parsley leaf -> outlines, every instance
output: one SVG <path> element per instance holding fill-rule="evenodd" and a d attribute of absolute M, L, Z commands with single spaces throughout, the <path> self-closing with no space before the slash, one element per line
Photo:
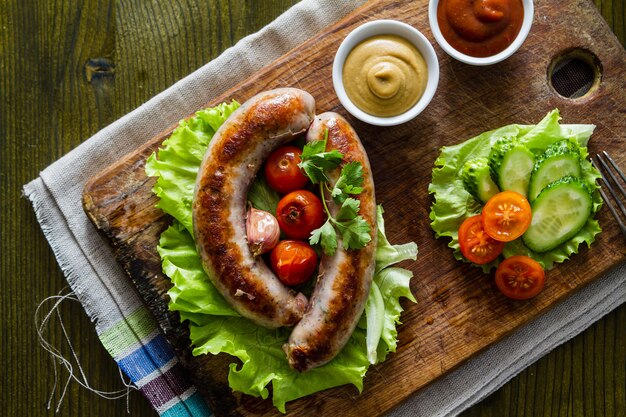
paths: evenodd
<path fill-rule="evenodd" d="M 306 143 L 303 149 L 301 157 L 302 159 L 306 159 L 318 154 L 325 152 L 327 141 L 326 136 L 325 139 L 313 141 Z"/>
<path fill-rule="evenodd" d="M 343 154 L 337 150 L 325 151 L 327 142 L 326 138 L 322 140 L 309 142 L 304 147 L 301 156 L 301 161 L 298 165 L 315 185 L 322 182 L 329 182 L 329 179 L 324 171 L 329 171 L 339 166 L 343 158 Z"/>
<path fill-rule="evenodd" d="M 342 222 L 336 221 L 334 223 L 337 228 L 342 235 L 342 243 L 344 248 L 349 249 L 362 249 L 367 243 L 371 241 L 370 229 L 370 225 L 364 220 L 362 216 L 357 216 L 350 220 Z"/>
<path fill-rule="evenodd" d="M 352 198 L 347 198 L 343 203 L 335 219 L 335 220 L 339 221 L 343 221 L 350 220 L 356 217 L 358 213 L 360 206 L 360 201 L 356 199 Z"/>
<path fill-rule="evenodd" d="M 358 213 L 360 206 L 360 201 L 353 198 L 346 198 L 343 203 L 337 215 L 332 221 L 342 235 L 342 240 L 343 246 L 347 249 L 359 249 L 365 246 L 371 239 L 370 230 L 370 225 Z"/>
<path fill-rule="evenodd" d="M 362 185 L 364 180 L 363 175 L 363 168 L 360 162 L 351 162 L 342 166 L 341 174 L 330 194 L 337 203 L 342 204 L 349 194 L 353 195 L 360 194 L 363 190 Z"/>
<path fill-rule="evenodd" d="M 320 243 L 321 247 L 325 254 L 329 256 L 333 254 L 337 247 L 337 241 L 336 232 L 329 218 L 321 227 L 313 231 L 308 242 L 312 245 Z"/>
<path fill-rule="evenodd" d="M 363 190 L 363 165 L 359 162 L 348 163 L 343 166 L 339 177 L 331 189 L 327 172 L 337 168 L 342 162 L 343 154 L 337 150 L 326 151 L 329 130 L 325 130 L 324 140 L 313 141 L 306 144 L 301 155 L 301 161 L 298 165 L 314 184 L 319 184 L 320 192 L 325 211 L 328 217 L 327 221 L 319 228 L 312 232 L 308 242 L 312 245 L 319 244 L 326 255 L 334 254 L 338 246 L 337 233 L 341 234 L 343 247 L 347 249 L 361 249 L 371 240 L 371 227 L 358 213 L 360 208 L 360 201 L 349 196 L 360 194 Z M 329 191 L 334 202 L 341 205 L 336 217 L 332 216 L 324 198 L 325 191 Z"/>

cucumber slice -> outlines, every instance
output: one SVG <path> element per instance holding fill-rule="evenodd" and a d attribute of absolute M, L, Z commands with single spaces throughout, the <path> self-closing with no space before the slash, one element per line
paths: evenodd
<path fill-rule="evenodd" d="M 576 235 L 581 228 L 585 225 L 592 211 L 592 198 L 585 184 L 576 178 L 569 176 L 556 181 L 544 188 L 537 198 L 532 202 L 531 207 L 533 214 L 531 224 L 522 238 L 527 247 L 538 253 L 549 251 Z"/>
<path fill-rule="evenodd" d="M 534 154 L 518 141 L 508 138 L 499 140 L 495 143 L 490 154 L 490 164 L 492 177 L 501 190 L 508 190 L 515 191 L 527 197 L 531 174 L 535 164 L 535 159 Z"/>
<path fill-rule="evenodd" d="M 534 200 L 547 185 L 561 178 L 568 176 L 581 177 L 580 153 L 578 145 L 568 140 L 562 140 L 549 146 L 536 162 L 531 176 L 528 196 L 530 201 Z"/>
<path fill-rule="evenodd" d="M 483 157 L 469 160 L 463 165 L 460 176 L 463 182 L 465 188 L 470 194 L 483 203 L 485 203 L 494 195 L 500 191 L 497 186 L 493 181 L 490 174 L 489 162 L 487 158 L 481 158 Z"/>

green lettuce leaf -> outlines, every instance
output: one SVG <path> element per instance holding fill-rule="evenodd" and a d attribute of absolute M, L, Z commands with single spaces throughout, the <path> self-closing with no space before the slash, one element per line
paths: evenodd
<path fill-rule="evenodd" d="M 160 199 L 156 206 L 176 218 L 188 230 L 193 234 L 191 208 L 197 173 L 210 140 L 215 132 L 228 116 L 240 106 L 238 102 L 234 101 L 229 104 L 224 103 L 212 108 L 199 111 L 190 119 L 181 121 L 170 137 L 164 141 L 159 151 L 148 158 L 145 169 L 148 176 L 157 177 L 153 191 Z"/>
<path fill-rule="evenodd" d="M 373 280 L 375 288 L 370 291 L 364 316 L 358 326 L 367 329 L 367 335 L 368 347 L 376 344 L 375 339 L 379 340 L 376 355 L 368 348 L 368 357 L 371 363 L 378 363 L 384 361 L 388 353 L 396 351 L 397 341 L 397 334 L 396 325 L 401 324 L 400 317 L 403 310 L 399 299 L 403 297 L 415 302 L 416 301 L 408 285 L 413 275 L 410 270 L 389 266 L 407 260 L 415 260 L 418 252 L 417 245 L 413 242 L 401 245 L 391 245 L 385 235 L 383 208 L 379 205 L 377 211 L 377 224 L 378 228 L 376 258 L 376 270 Z M 383 300 L 384 312 L 380 310 L 380 301 L 375 291 L 379 292 Z M 363 321 L 376 322 L 374 326 L 368 327 Z"/>
<path fill-rule="evenodd" d="M 182 316 L 188 313 L 218 316 L 240 316 L 217 291 L 207 278 L 196 250 L 195 243 L 189 231 L 178 221 L 174 221 L 172 225 L 161 234 L 160 241 L 157 249 L 162 260 L 163 271 L 171 280 L 173 285 L 168 292 L 170 299 L 170 310 L 180 311 Z M 190 316 L 191 322 L 197 322 Z"/>
<path fill-rule="evenodd" d="M 192 235 L 191 208 L 196 174 L 210 140 L 219 126 L 239 105 L 234 102 L 198 112 L 195 117 L 181 123 L 159 152 L 148 159 L 146 169 L 148 175 L 158 177 L 153 190 L 161 199 L 157 206 L 174 218 L 173 224 L 161 234 L 158 248 L 164 272 L 171 280 L 169 309 L 179 312 L 181 321 L 188 321 L 194 355 L 225 353 L 239 359 L 230 365 L 228 380 L 232 389 L 251 395 L 266 398 L 271 394 L 273 403 L 281 412 L 286 412 L 286 402 L 332 387 L 351 384 L 361 391 L 365 374 L 370 364 L 369 355 L 376 363 L 384 360 L 389 352 L 394 352 L 397 344 L 397 326 L 402 310 L 400 299 L 405 298 L 415 302 L 409 286 L 412 273 L 405 269 L 390 266 L 404 260 L 417 258 L 417 246 L 414 242 L 403 245 L 391 245 L 385 235 L 382 206 L 378 208 L 378 241 L 376 254 L 375 293 L 370 293 L 368 304 L 379 306 L 371 312 L 369 319 L 376 321 L 375 325 L 368 328 L 365 313 L 344 349 L 328 364 L 300 374 L 289 367 L 281 346 L 288 340 L 290 329 L 265 329 L 240 316 L 223 298 L 204 271 Z M 259 176 L 252 184 L 248 198 L 255 208 L 275 212 L 278 196 Z"/>
<path fill-rule="evenodd" d="M 543 152 L 550 144 L 566 138 L 573 139 L 579 144 L 582 158 L 582 176 L 593 192 L 594 214 L 598 211 L 602 203 L 596 180 L 601 176 L 588 159 L 587 143 L 595 127 L 594 125 L 561 125 L 559 112 L 555 109 L 549 113 L 536 125 L 510 125 L 486 132 L 457 145 L 443 147 L 433 169 L 429 193 L 435 195 L 430 214 L 431 226 L 437 238 L 446 236 L 451 239 L 448 246 L 453 249 L 455 258 L 465 261 L 460 251 L 457 231 L 462 222 L 468 217 L 481 212 L 483 206 L 465 190 L 459 175 L 461 168 L 466 161 L 479 157 L 488 157 L 494 143 L 501 137 L 519 138 L 528 148 L 536 154 Z M 555 264 L 566 260 L 573 254 L 578 253 L 579 245 L 583 242 L 590 246 L 601 229 L 597 221 L 591 216 L 587 223 L 578 234 L 558 247 L 546 253 L 536 253 L 527 248 L 520 239 L 507 243 L 502 254 L 507 257 L 517 254 L 527 255 L 538 261 L 546 269 L 551 269 Z M 499 264 L 500 258 L 493 262 L 482 266 L 485 273 Z"/>
<path fill-rule="evenodd" d="M 248 200 L 256 209 L 269 212 L 275 216 L 276 214 L 276 208 L 280 199 L 279 194 L 269 186 L 262 173 L 259 173 L 256 179 L 252 183 L 248 191 Z"/>

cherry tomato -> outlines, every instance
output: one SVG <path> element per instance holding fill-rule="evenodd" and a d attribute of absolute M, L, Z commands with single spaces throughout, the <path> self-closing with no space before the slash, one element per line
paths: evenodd
<path fill-rule="evenodd" d="M 314 194 L 305 190 L 298 190 L 290 193 L 283 197 L 279 202 L 277 206 L 276 217 L 282 231 L 290 238 L 303 240 L 309 238 L 312 231 L 323 225 L 325 219 L 324 212 L 321 200 Z"/>
<path fill-rule="evenodd" d="M 465 220 L 461 225 L 458 231 L 458 239 L 463 256 L 470 261 L 480 265 L 488 263 L 494 260 L 499 256 L 503 249 L 505 243 L 497 241 L 489 236 L 483 229 L 482 219 L 482 215 L 475 215 Z"/>
<path fill-rule="evenodd" d="M 301 161 L 302 150 L 294 146 L 282 146 L 272 152 L 266 161 L 264 170 L 267 181 L 270 186 L 279 193 L 283 194 L 303 188 L 308 182 L 308 178 L 303 174 L 298 165 Z"/>
<path fill-rule="evenodd" d="M 532 219 L 532 214 L 530 205 L 524 196 L 514 191 L 504 191 L 495 195 L 489 199 L 483 208 L 482 214 L 483 228 L 487 234 L 498 241 L 507 242 L 511 241 L 521 236 L 528 228 Z"/>
<path fill-rule="evenodd" d="M 498 288 L 505 296 L 519 300 L 523 300 L 531 298 L 537 295 L 543 289 L 545 280 L 545 273 L 540 264 L 533 259 L 526 256 L 519 255 L 510 257 L 501 262 L 496 271 L 495 278 L 495 282 Z"/>
<path fill-rule="evenodd" d="M 278 277 L 284 284 L 292 286 L 302 284 L 310 278 L 316 267 L 317 263 L 317 255 L 313 248 L 306 242 L 291 240 L 283 240 L 273 249 L 270 255 L 270 262 L 271 268 Z"/>

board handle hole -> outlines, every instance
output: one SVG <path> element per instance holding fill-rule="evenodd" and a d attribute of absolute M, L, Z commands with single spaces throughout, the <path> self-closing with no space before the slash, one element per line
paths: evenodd
<path fill-rule="evenodd" d="M 565 51 L 553 58 L 548 69 L 548 81 L 550 85 L 556 93 L 563 97 L 571 99 L 578 99 L 587 96 L 597 89 L 600 84 L 602 76 L 602 68 L 600 62 L 596 56 L 587 49 L 576 48 Z"/>

